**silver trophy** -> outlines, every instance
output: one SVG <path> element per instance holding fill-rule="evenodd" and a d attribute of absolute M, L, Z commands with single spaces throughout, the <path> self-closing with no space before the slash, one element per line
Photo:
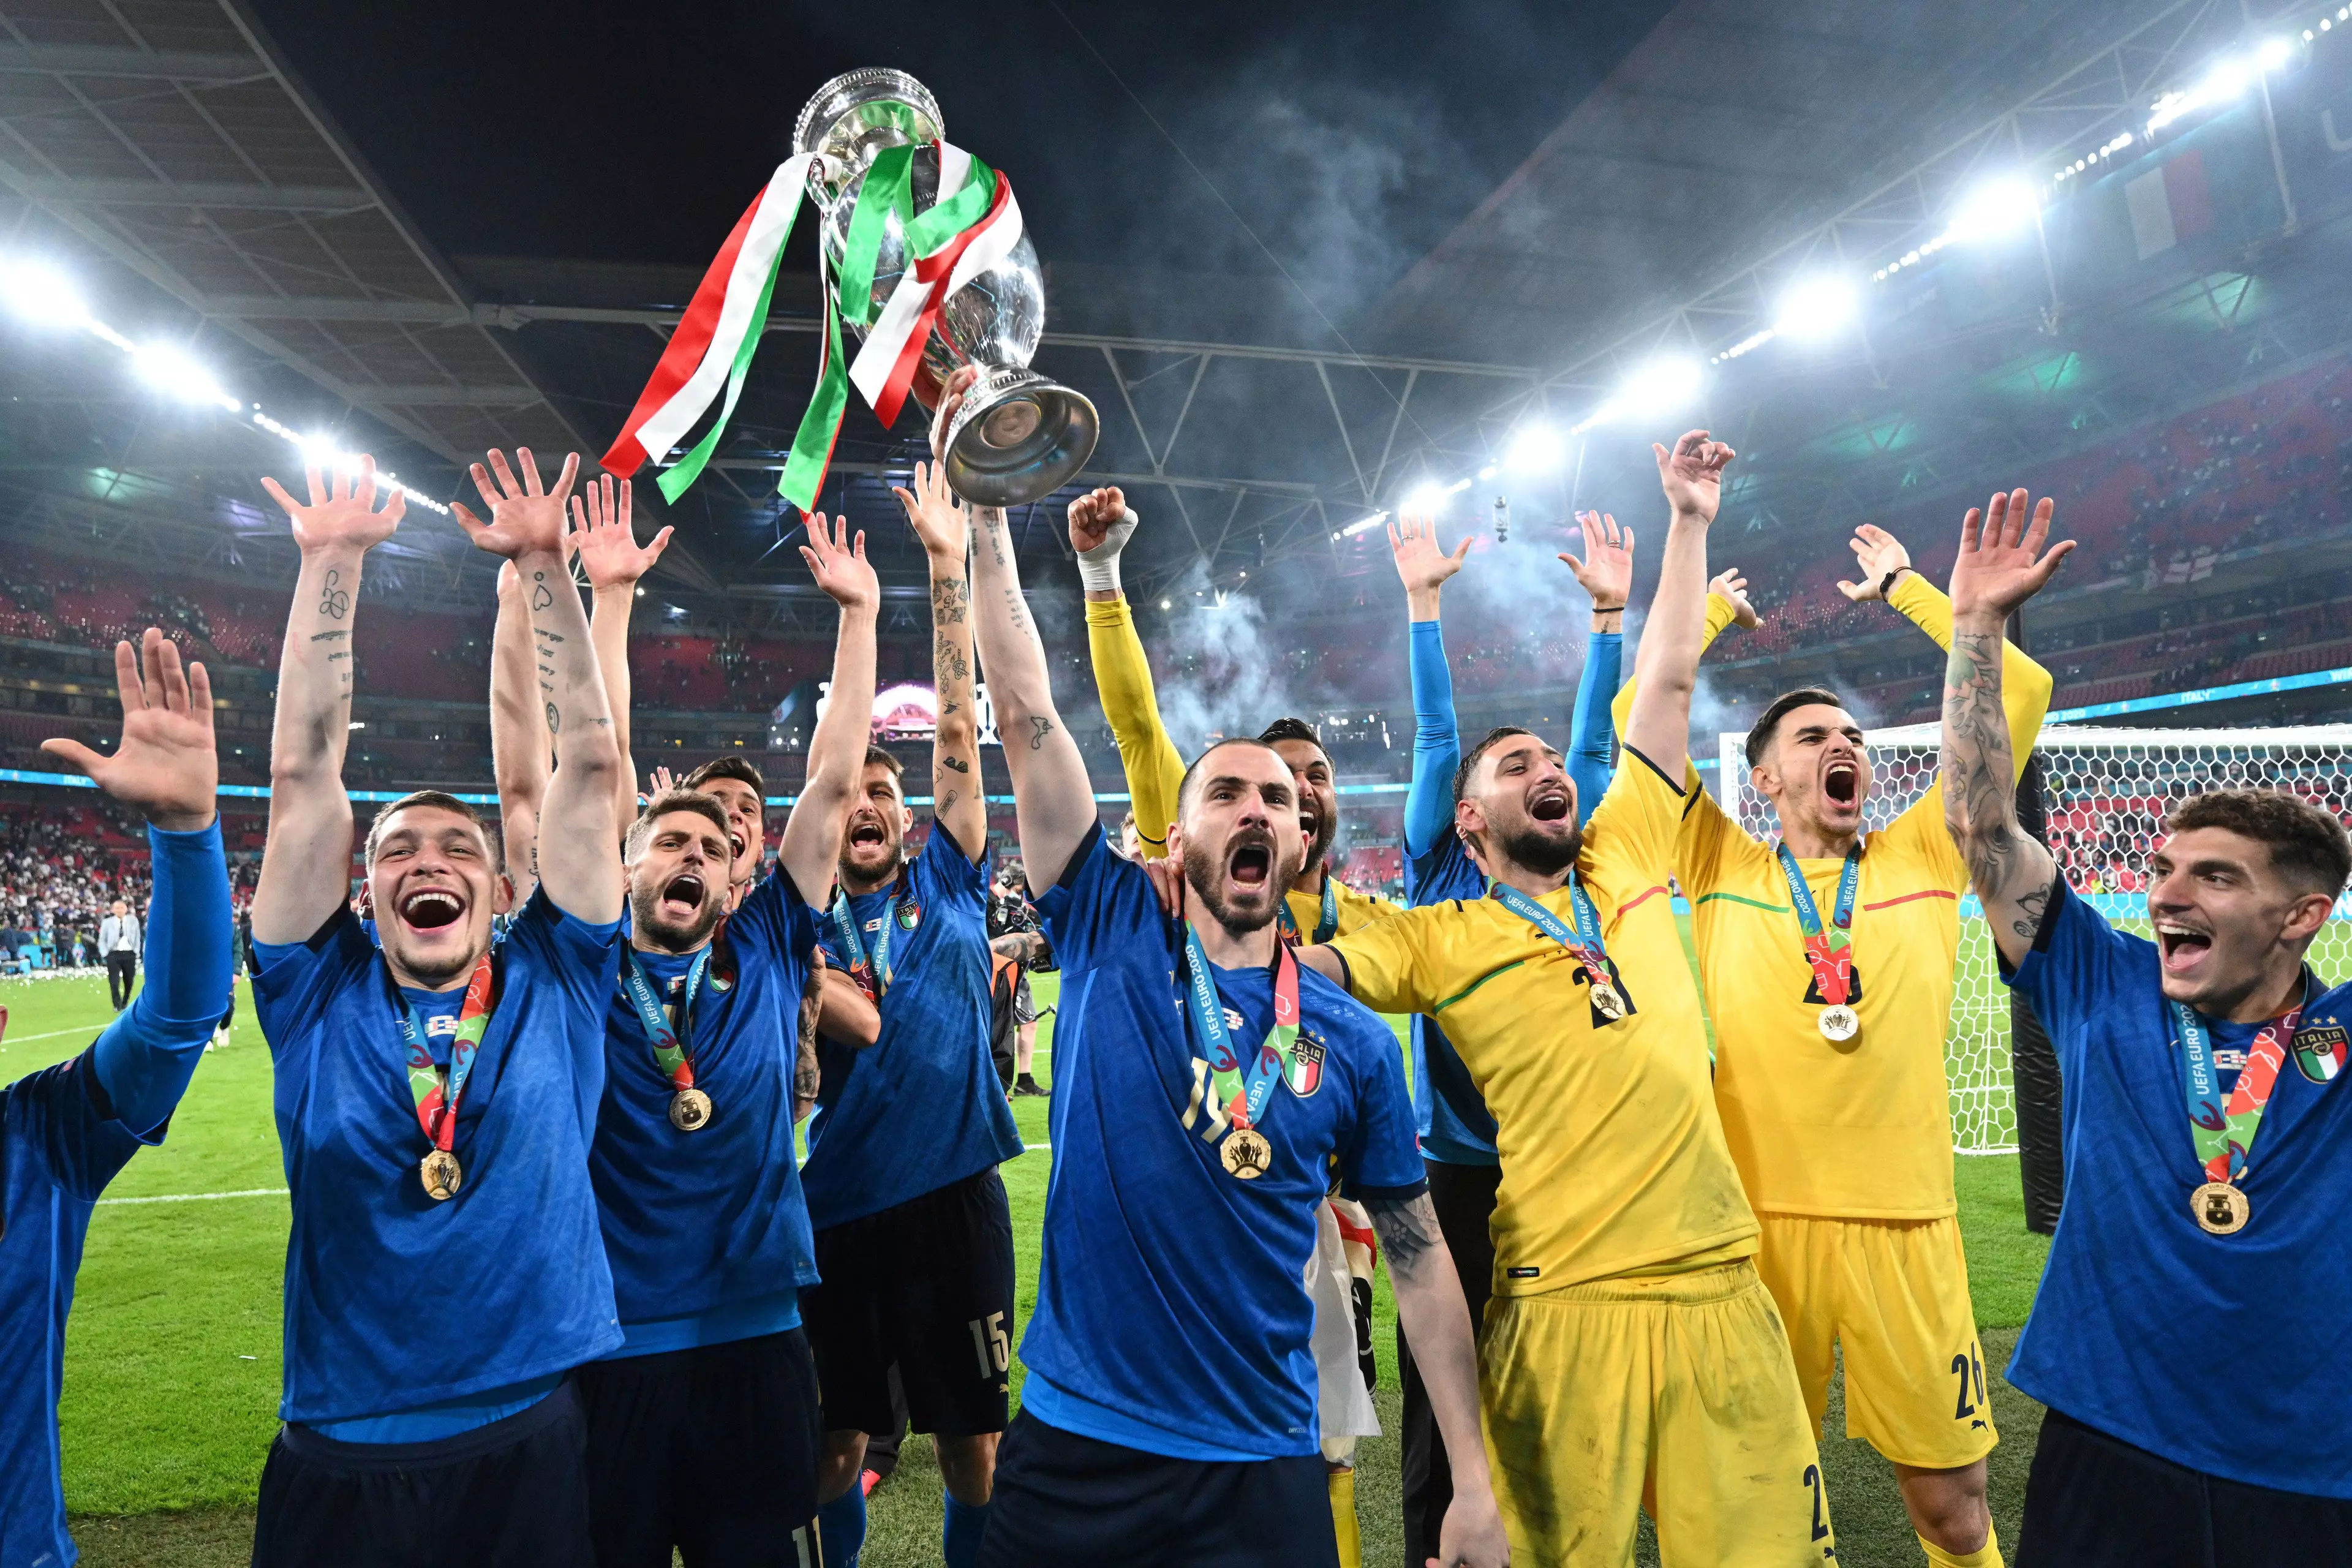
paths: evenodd
<path fill-rule="evenodd" d="M 1098 416 L 1088 398 L 1027 369 L 1044 331 L 1045 301 L 1040 263 L 1025 233 L 1003 258 L 943 302 L 937 328 L 924 345 L 909 394 L 927 409 L 936 410 L 946 379 L 967 363 L 980 371 L 947 436 L 947 482 L 964 500 L 982 506 L 1006 507 L 1040 500 L 1070 481 L 1088 460 L 1098 437 Z M 827 82 L 804 107 L 795 126 L 794 152 L 823 154 L 809 193 L 823 212 L 820 237 L 829 268 L 838 273 L 857 198 L 872 159 L 885 148 L 915 144 L 909 179 L 912 210 L 926 211 L 937 201 L 943 119 L 931 93 L 911 76 L 894 69 L 866 68 Z M 901 220 L 893 213 L 880 239 L 871 294 L 876 316 L 910 266 Z"/>

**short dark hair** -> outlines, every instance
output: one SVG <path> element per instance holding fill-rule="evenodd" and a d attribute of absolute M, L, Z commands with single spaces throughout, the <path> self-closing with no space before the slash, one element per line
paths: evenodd
<path fill-rule="evenodd" d="M 1292 716 L 1278 717 L 1257 736 L 1258 742 L 1271 746 L 1282 741 L 1297 741 L 1314 744 L 1320 750 L 1323 744 L 1318 730 L 1307 721 Z"/>
<path fill-rule="evenodd" d="M 902 778 L 905 771 L 903 763 L 886 748 L 878 744 L 869 743 L 861 766 L 883 765 L 896 778 Z"/>
<path fill-rule="evenodd" d="M 372 867 L 381 841 L 394 816 L 412 807 L 442 809 L 460 815 L 480 829 L 488 847 L 489 862 L 494 871 L 503 871 L 501 835 L 491 830 L 487 820 L 474 806 L 452 794 L 436 789 L 415 790 L 381 807 L 371 823 L 363 847 L 363 866 Z"/>
<path fill-rule="evenodd" d="M 2352 839 L 2335 813 L 2299 796 L 2281 791 L 2258 789 L 2212 790 L 2189 796 L 2174 806 L 2165 819 L 2168 835 L 2204 827 L 2222 828 L 2266 845 L 2272 867 L 2293 884 L 2333 897 L 2342 892 L 2352 877 Z"/>
<path fill-rule="evenodd" d="M 1836 693 L 1821 687 L 1802 687 L 1787 691 L 1775 698 L 1759 717 L 1746 737 L 1745 756 L 1750 768 L 1758 766 L 1775 738 L 1780 722 L 1789 712 L 1804 706 L 1823 705 L 1844 709 L 1843 700 Z"/>
<path fill-rule="evenodd" d="M 716 826 L 723 837 L 732 833 L 723 805 L 714 796 L 698 789 L 681 786 L 664 791 L 651 799 L 625 833 L 623 845 L 624 864 L 631 862 L 641 853 L 657 818 L 678 811 L 700 816 Z"/>
<path fill-rule="evenodd" d="M 748 757 L 728 755 L 716 758 L 691 770 L 679 783 L 679 787 L 686 790 L 705 791 L 709 781 L 723 778 L 735 780 L 747 784 L 766 803 L 766 788 L 762 773 Z"/>
<path fill-rule="evenodd" d="M 1276 755 L 1277 763 L 1281 762 L 1278 752 L 1274 752 L 1271 743 L 1261 739 L 1241 736 L 1213 742 L 1196 756 L 1182 775 L 1177 797 L 1177 815 L 1180 820 L 1184 808 L 1193 793 L 1196 779 L 1205 760 L 1217 750 L 1230 746 L 1249 746 L 1265 750 Z M 1287 763 L 1283 763 L 1286 778 L 1288 774 Z"/>
<path fill-rule="evenodd" d="M 1506 725 L 1493 728 L 1464 756 L 1455 772 L 1453 782 L 1453 798 L 1457 806 L 1465 795 L 1467 786 L 1478 764 L 1491 749 L 1507 739 L 1522 735 L 1533 736 L 1537 732 L 1522 727 Z"/>

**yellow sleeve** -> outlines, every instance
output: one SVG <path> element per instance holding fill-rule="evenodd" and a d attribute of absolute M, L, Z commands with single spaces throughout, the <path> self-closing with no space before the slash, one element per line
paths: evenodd
<path fill-rule="evenodd" d="M 1668 780 L 1651 761 L 1629 748 L 1601 800 L 1586 825 L 1583 865 L 1587 875 L 1614 899 L 1664 881 L 1675 869 L 1679 838 L 1685 816 L 1696 804 L 1679 784 Z M 1696 778 L 1686 768 L 1686 779 Z"/>
<path fill-rule="evenodd" d="M 1184 764 L 1160 720 L 1150 670 L 1127 601 L 1087 601 L 1090 654 L 1101 702 L 1118 745 L 1140 839 L 1147 858 L 1164 858 L 1169 829 L 1174 819 Z"/>
<path fill-rule="evenodd" d="M 1423 1013 L 1451 994 L 1445 984 L 1444 952 L 1449 945 L 1438 928 L 1441 921 L 1460 920 L 1460 915 L 1444 904 L 1402 910 L 1386 920 L 1374 921 L 1327 944 L 1346 961 L 1350 994 L 1378 1013 Z"/>
<path fill-rule="evenodd" d="M 2014 771 L 2021 777 L 2050 703 L 2054 683 L 2049 672 L 2013 644 L 2003 641 L 2003 702 L 2010 730 Z M 1890 825 L 1885 837 L 1911 848 L 1933 864 L 1956 890 L 1965 889 L 1969 879 L 1945 825 L 1941 778 Z M 1914 622 L 1948 653 L 1951 645 L 1953 620 L 1949 597 L 1915 570 L 1899 580 L 1888 596 L 1889 604 Z"/>
<path fill-rule="evenodd" d="M 1736 610 L 1730 600 L 1719 594 L 1710 593 L 1706 601 L 1701 653 L 1702 658 L 1707 647 L 1736 620 Z M 1616 737 L 1622 740 L 1630 713 L 1635 689 L 1635 679 L 1628 673 L 1612 704 L 1612 729 Z"/>
<path fill-rule="evenodd" d="M 1753 844 L 1752 838 L 1717 803 L 1706 788 L 1695 766 L 1686 763 L 1685 787 L 1686 806 L 1679 825 L 1674 868 L 1685 893 L 1690 897 L 1717 885 L 1727 847 L 1742 842 Z"/>

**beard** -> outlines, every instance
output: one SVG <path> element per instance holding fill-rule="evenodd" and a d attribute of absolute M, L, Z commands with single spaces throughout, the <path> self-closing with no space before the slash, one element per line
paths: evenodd
<path fill-rule="evenodd" d="M 1318 814 L 1317 829 L 1314 837 L 1307 843 L 1299 875 L 1327 863 L 1328 855 L 1336 838 L 1337 827 L 1336 812 L 1329 814 Z"/>
<path fill-rule="evenodd" d="M 402 971 L 424 988 L 432 989 L 470 973 L 478 963 L 481 955 L 478 952 L 443 958 L 419 960 L 404 953 L 392 953 Z"/>
<path fill-rule="evenodd" d="M 657 947 L 674 952 L 690 952 L 707 940 L 727 910 L 726 898 L 714 900 L 707 897 L 693 919 L 682 924 L 667 921 L 661 916 L 662 888 L 631 888 L 630 901 L 634 930 Z"/>
<path fill-rule="evenodd" d="M 1511 832 L 1496 834 L 1497 847 L 1506 858 L 1540 876 L 1556 876 L 1573 866 L 1580 854 L 1582 837 L 1580 826 L 1573 827 L 1564 837 L 1544 834 L 1529 824 Z"/>
<path fill-rule="evenodd" d="M 1284 867 L 1278 843 L 1271 835 L 1252 832 L 1237 834 L 1226 841 L 1216 858 L 1196 858 L 1187 850 L 1183 871 L 1187 884 L 1218 922 L 1233 936 L 1252 934 L 1275 921 L 1286 889 L 1301 869 L 1297 864 Z M 1268 874 L 1265 887 L 1269 894 L 1262 912 L 1237 910 L 1226 897 L 1226 869 L 1235 847 L 1249 844 L 1264 844 L 1268 855 Z"/>

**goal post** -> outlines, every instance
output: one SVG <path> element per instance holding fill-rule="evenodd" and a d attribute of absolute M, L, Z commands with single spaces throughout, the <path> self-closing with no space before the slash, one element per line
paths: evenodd
<path fill-rule="evenodd" d="M 2063 876 L 2118 928 L 2146 935 L 2147 858 L 2161 839 L 2163 816 L 2189 795 L 2223 788 L 2274 788 L 2302 795 L 2352 821 L 2352 724 L 2302 727 L 2176 730 L 2055 726 L 2043 729 L 2035 748 L 2043 766 L 2047 834 Z M 2019 1148 L 2017 1108 L 2011 1069 L 2011 1009 L 1979 903 L 1964 897 L 1954 996 L 1946 1055 L 1955 1147 L 1965 1154 L 2009 1153 Z M 1874 780 L 1864 810 L 1866 829 L 1881 828 L 1934 785 L 1938 763 L 1939 731 L 1930 724 L 1873 731 L 1866 736 Z M 1748 831 L 1769 843 L 1778 837 L 1771 807 L 1748 784 L 1742 732 L 1721 735 L 1716 785 L 1718 800 Z M 2322 930 L 2308 954 L 2313 969 L 2330 984 L 2352 979 L 2352 900 L 2339 895 L 2335 918 Z"/>

